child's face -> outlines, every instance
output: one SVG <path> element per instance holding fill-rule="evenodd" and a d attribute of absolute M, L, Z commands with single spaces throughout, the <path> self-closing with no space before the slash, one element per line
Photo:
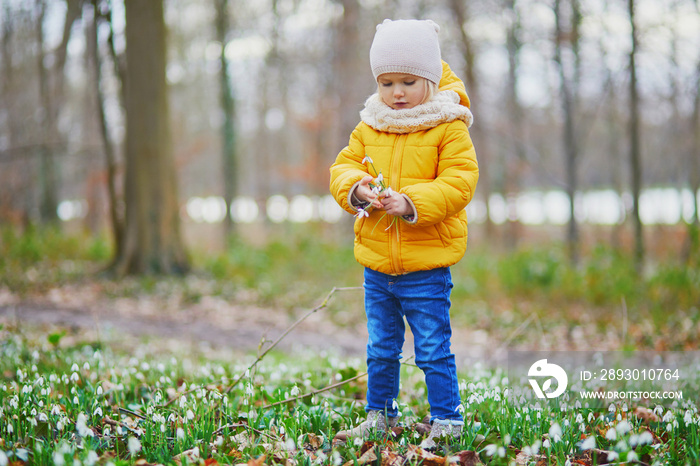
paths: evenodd
<path fill-rule="evenodd" d="M 396 110 L 403 109 L 409 109 L 424 102 L 427 86 L 424 78 L 408 74 L 396 73 L 386 73 L 379 76 L 377 80 L 380 97 L 387 105 Z"/>

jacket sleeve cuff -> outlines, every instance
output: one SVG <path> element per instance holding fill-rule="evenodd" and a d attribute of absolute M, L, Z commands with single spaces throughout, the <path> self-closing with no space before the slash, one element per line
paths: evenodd
<path fill-rule="evenodd" d="M 406 194 L 402 194 L 402 195 L 408 202 L 410 206 L 413 211 L 412 213 L 401 217 L 409 224 L 416 224 L 418 220 L 418 215 L 417 210 L 412 200 Z"/>
<path fill-rule="evenodd" d="M 349 206 L 356 211 L 362 210 L 366 210 L 370 203 L 362 201 L 355 196 L 355 192 L 360 183 L 356 182 L 350 189 L 348 193 L 348 197 L 347 201 Z"/>

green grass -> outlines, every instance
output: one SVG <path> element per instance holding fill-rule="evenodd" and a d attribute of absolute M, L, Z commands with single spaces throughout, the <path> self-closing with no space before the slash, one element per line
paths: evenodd
<path fill-rule="evenodd" d="M 139 459 L 149 464 L 206 463 L 239 464 L 266 455 L 265 464 L 355 464 L 365 443 L 335 448 L 329 443 L 335 432 L 363 419 L 364 383 L 360 380 L 326 393 L 269 408 L 271 404 L 364 372 L 363 361 L 341 359 L 331 354 L 284 355 L 272 353 L 227 394 L 225 389 L 246 370 L 253 358 L 237 356 L 219 362 L 196 355 L 147 356 L 149 349 L 133 348 L 127 353 L 115 353 L 101 342 L 77 343 L 60 328 L 40 335 L 5 325 L 0 332 L 0 464 L 135 464 Z M 507 341 L 527 321 L 540 323 L 524 329 L 511 343 L 536 348 L 542 335 L 533 329 L 552 335 L 585 327 L 602 336 L 619 331 L 624 316 L 627 334 L 620 333 L 619 349 L 697 350 L 700 339 L 700 265 L 696 262 L 651 262 L 643 277 L 637 276 L 631 257 L 604 246 L 594 248 L 577 267 L 568 264 L 563 246 L 523 248 L 512 253 L 472 250 L 453 270 L 453 323 L 485 331 L 494 342 Z M 110 281 L 93 275 L 108 263 L 110 251 L 108 240 L 31 229 L 21 236 L 6 228 L 0 232 L 0 289 L 27 301 L 52 289 L 77 282 L 98 282 L 106 297 L 135 296 L 178 298 L 180 303 L 193 303 L 213 294 L 234 302 L 246 301 L 288 311 L 312 308 L 333 287 L 361 285 L 362 270 L 352 257 L 351 241 L 336 242 L 302 229 L 255 246 L 238 239 L 222 254 L 193 254 L 196 273 L 180 278 L 147 277 Z M 700 447 L 697 385 L 683 400 L 662 409 L 653 421 L 632 414 L 639 404 L 591 405 L 543 405 L 536 411 L 530 401 L 504 394 L 513 389 L 499 368 L 471 367 L 459 377 L 467 425 L 464 437 L 450 451 L 473 450 L 485 464 L 509 465 L 519 451 L 537 452 L 553 465 L 575 460 L 594 465 L 598 450 L 613 452 L 622 463 L 636 457 L 650 464 L 698 464 Z M 413 366 L 405 365 L 399 404 L 405 430 L 388 444 L 379 438 L 378 449 L 405 455 L 421 438 L 411 427 L 428 412 L 421 372 Z M 332 301 L 325 312 L 337 323 L 351 322 L 358 313 L 348 313 L 348 307 L 361 308 L 361 295 Z M 583 440 L 594 442 L 597 450 L 581 450 Z M 196 449 L 201 460 L 184 458 Z"/>
<path fill-rule="evenodd" d="M 148 464 L 205 464 L 238 464 L 266 455 L 265 464 L 344 464 L 358 459 L 365 442 L 334 447 L 330 442 L 336 431 L 363 420 L 362 401 L 365 388 L 361 379 L 331 391 L 273 407 L 267 407 L 353 376 L 365 370 L 361 361 L 341 359 L 332 354 L 270 355 L 250 372 L 251 358 L 217 361 L 183 353 L 162 357 L 136 357 L 132 354 L 115 354 L 98 343 L 82 343 L 71 346 L 49 342 L 47 338 L 31 339 L 10 328 L 1 328 L 0 341 L 3 356 L 0 367 L 0 463 L 37 464 L 133 464 L 142 459 Z M 658 419 L 649 421 L 632 413 L 645 403 L 590 404 L 564 400 L 555 404 L 533 404 L 531 400 L 508 394 L 517 393 L 502 370 L 476 366 L 460 376 L 460 389 L 466 421 L 465 433 L 458 443 L 438 448 L 435 454 L 443 457 L 464 450 L 475 451 L 486 465 L 507 465 L 523 450 L 535 452 L 551 464 L 564 464 L 575 459 L 596 464 L 590 455 L 604 451 L 623 462 L 636 457 L 650 464 L 697 464 L 700 447 L 700 419 L 695 402 L 698 390 L 670 408 L 647 405 L 658 413 Z M 399 406 L 403 431 L 389 441 L 375 438 L 383 452 L 404 455 L 423 438 L 412 427 L 428 412 L 421 372 L 412 365 L 404 365 Z M 227 388 L 242 374 L 242 380 L 227 393 Z M 586 439 L 598 450 L 582 449 Z"/>

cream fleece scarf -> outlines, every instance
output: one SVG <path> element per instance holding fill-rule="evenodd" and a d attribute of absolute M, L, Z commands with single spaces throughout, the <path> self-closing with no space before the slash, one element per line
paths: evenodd
<path fill-rule="evenodd" d="M 459 104 L 459 96 L 456 92 L 448 90 L 436 93 L 430 101 L 409 109 L 396 110 L 385 104 L 376 92 L 365 101 L 365 107 L 360 113 L 361 120 L 377 131 L 402 134 L 420 131 L 432 128 L 444 123 L 460 120 L 465 121 L 468 127 L 472 125 L 473 117 L 469 108 Z"/>

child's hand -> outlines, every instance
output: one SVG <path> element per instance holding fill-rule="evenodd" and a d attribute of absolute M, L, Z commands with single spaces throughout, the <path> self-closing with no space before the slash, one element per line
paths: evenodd
<path fill-rule="evenodd" d="M 403 195 L 395 193 L 386 194 L 381 200 L 382 208 L 389 214 L 396 216 L 404 216 L 412 214 L 413 210 L 408 200 Z"/>
<path fill-rule="evenodd" d="M 383 208 L 382 201 L 381 203 L 379 199 L 377 194 L 373 191 L 369 185 L 374 179 L 373 177 L 368 175 L 363 178 L 359 183 L 354 193 L 355 197 L 361 201 L 370 203 L 374 207 L 379 209 Z"/>

